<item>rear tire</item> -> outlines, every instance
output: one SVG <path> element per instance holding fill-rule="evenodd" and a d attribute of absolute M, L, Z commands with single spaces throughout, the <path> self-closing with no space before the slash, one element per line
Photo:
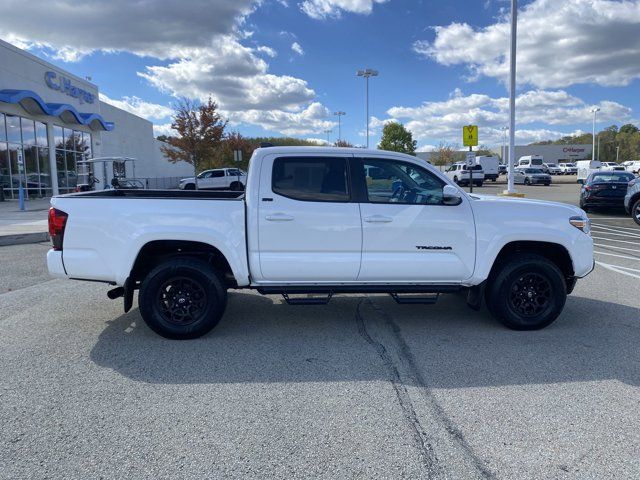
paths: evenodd
<path fill-rule="evenodd" d="M 530 183 L 529 179 L 527 178 L 525 178 L 524 181 L 524 185 L 529 185 Z"/>
<path fill-rule="evenodd" d="M 186 184 L 184 188 L 186 190 L 195 190 L 195 184 L 191 183 L 187 184 Z"/>
<path fill-rule="evenodd" d="M 640 225 L 640 199 L 637 199 L 631 208 L 631 214 L 634 221 L 639 225 Z"/>
<path fill-rule="evenodd" d="M 242 183 L 238 181 L 235 181 L 231 183 L 230 188 L 233 191 L 243 191 L 244 189 L 244 187 Z"/>
<path fill-rule="evenodd" d="M 558 317 L 565 305 L 567 293 L 564 276 L 557 266 L 544 257 L 533 254 L 518 254 L 510 257 L 502 262 L 497 273 L 490 278 L 485 294 L 486 305 L 491 314 L 509 328 L 515 330 L 535 330 L 543 328 L 550 324 Z"/>
<path fill-rule="evenodd" d="M 191 258 L 175 258 L 161 264 L 151 271 L 143 281 L 139 293 L 139 304 L 140 312 L 145 322 L 153 331 L 166 338 L 175 339 L 193 339 L 206 334 L 218 324 L 225 310 L 227 301 L 227 292 L 221 279 L 209 264 L 202 260 Z"/>

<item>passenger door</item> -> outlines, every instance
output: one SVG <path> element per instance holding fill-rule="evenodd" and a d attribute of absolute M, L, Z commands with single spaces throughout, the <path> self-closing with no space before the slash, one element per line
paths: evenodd
<path fill-rule="evenodd" d="M 216 189 L 223 189 L 228 186 L 227 183 L 227 179 L 225 176 L 225 170 L 213 170 L 211 176 L 211 187 L 209 188 Z"/>
<path fill-rule="evenodd" d="M 365 199 L 360 205 L 363 230 L 363 246 L 361 266 L 358 281 L 368 282 L 427 283 L 457 283 L 472 276 L 475 264 L 475 227 L 472 211 L 467 196 L 462 196 L 462 203 L 452 207 L 443 203 L 443 188 L 446 183 L 434 173 L 416 163 L 380 157 L 369 157 L 361 160 L 361 175 L 365 177 Z M 376 176 L 365 173 L 376 172 Z"/>
<path fill-rule="evenodd" d="M 260 176 L 260 186 L 258 212 L 258 249 L 261 278 L 257 281 L 281 283 L 291 282 L 328 283 L 355 281 L 360 267 L 362 232 L 358 203 L 352 200 L 352 194 L 349 183 L 349 159 L 353 156 L 334 154 L 313 156 L 267 156 L 263 159 Z"/>

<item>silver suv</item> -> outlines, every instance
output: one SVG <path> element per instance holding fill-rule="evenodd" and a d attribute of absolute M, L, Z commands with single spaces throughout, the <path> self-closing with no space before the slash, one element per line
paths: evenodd
<path fill-rule="evenodd" d="M 640 178 L 637 178 L 629 182 L 627 192 L 624 199 L 624 205 L 626 210 L 632 217 L 635 222 L 640 226 Z"/>

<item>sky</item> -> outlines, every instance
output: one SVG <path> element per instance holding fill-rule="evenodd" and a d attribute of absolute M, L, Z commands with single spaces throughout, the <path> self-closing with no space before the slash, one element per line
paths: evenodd
<path fill-rule="evenodd" d="M 333 140 L 339 135 L 336 111 L 343 111 L 340 137 L 356 145 L 366 144 L 365 81 L 355 71 L 369 67 L 380 72 L 369 83 L 370 145 L 378 143 L 384 122 L 399 121 L 411 130 L 420 150 L 429 150 L 442 143 L 462 144 L 462 125 L 478 124 L 480 144 L 496 146 L 503 142 L 503 127 L 508 124 L 509 1 L 503 0 L 160 0 L 56 0 L 30 0 L 28 11 L 23 8 L 24 0 L 3 0 L 3 13 L 0 17 L 0 37 L 81 77 L 90 76 L 99 87 L 102 100 L 153 121 L 156 134 L 170 134 L 172 107 L 179 97 L 216 101 L 231 127 L 246 136 L 284 135 L 307 139 Z M 640 0 L 520 0 L 518 15 L 516 139 L 518 145 L 592 130 L 592 107 L 598 107 L 598 129 L 614 124 L 640 123 Z M 46 20 L 46 28 L 33 18 L 33 11 Z"/>

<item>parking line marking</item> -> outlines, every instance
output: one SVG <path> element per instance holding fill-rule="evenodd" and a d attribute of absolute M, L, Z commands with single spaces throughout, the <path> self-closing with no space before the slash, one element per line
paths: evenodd
<path fill-rule="evenodd" d="M 636 269 L 628 267 L 626 267 L 618 265 L 612 265 L 615 266 L 617 268 L 627 271 L 633 272 L 636 273 L 640 273 L 640 269 Z"/>
<path fill-rule="evenodd" d="M 609 245 L 600 244 L 594 243 L 595 247 L 596 246 L 607 248 L 610 248 L 618 250 L 622 250 L 629 251 L 633 252 L 640 253 L 640 250 L 626 248 Z"/>
<path fill-rule="evenodd" d="M 638 275 L 621 270 L 616 266 L 609 264 L 597 261 L 596 262 L 596 263 L 604 268 L 614 272 L 629 276 L 633 278 L 640 279 L 640 275 Z"/>
<path fill-rule="evenodd" d="M 602 224 L 592 223 L 592 226 L 605 227 L 614 227 L 618 230 L 629 230 L 636 233 L 640 232 L 640 230 L 637 228 L 612 225 L 606 225 Z"/>
<path fill-rule="evenodd" d="M 125 333 L 131 333 L 136 326 L 136 322 L 134 320 L 130 325 L 130 326 L 125 329 Z"/>
<path fill-rule="evenodd" d="M 628 232 L 617 229 L 599 226 L 597 225 L 593 225 L 592 228 L 597 229 L 599 233 L 611 235 L 628 236 L 640 238 L 640 233 L 636 233 Z"/>
<path fill-rule="evenodd" d="M 624 243 L 640 246 L 640 241 L 631 241 L 621 240 L 609 238 L 604 237 L 592 236 L 592 238 L 600 240 L 605 240 L 613 242 Z"/>
<path fill-rule="evenodd" d="M 640 257 L 633 257 L 605 252 L 594 251 L 595 254 L 599 254 L 604 255 L 611 256 L 619 258 L 628 259 L 633 260 L 640 261 Z"/>

